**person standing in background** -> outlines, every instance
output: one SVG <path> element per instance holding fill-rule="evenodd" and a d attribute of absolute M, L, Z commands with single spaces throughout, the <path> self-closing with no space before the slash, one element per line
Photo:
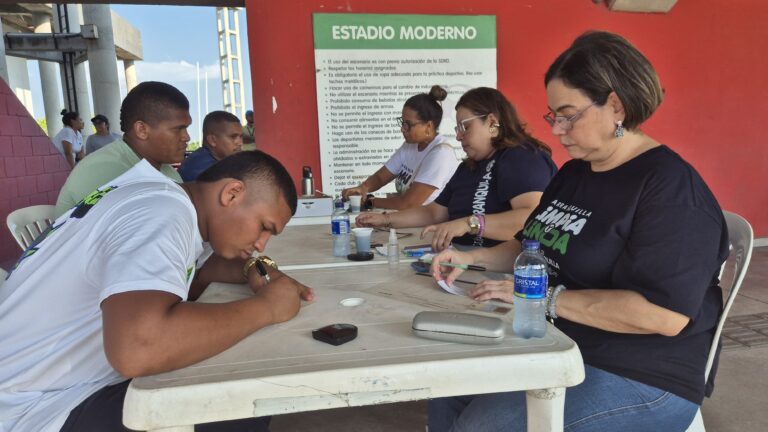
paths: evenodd
<path fill-rule="evenodd" d="M 123 138 L 120 134 L 110 132 L 110 126 L 108 118 L 103 115 L 99 114 L 90 119 L 96 131 L 96 134 L 88 136 L 86 140 L 85 149 L 86 154 L 90 154 L 115 141 L 115 140 Z"/>
<path fill-rule="evenodd" d="M 85 155 L 85 150 L 83 147 L 83 140 L 81 132 L 84 126 L 84 122 L 77 112 L 68 112 L 66 109 L 61 111 L 62 117 L 62 121 L 64 128 L 56 134 L 52 141 L 57 150 L 64 155 L 70 167 L 74 168 L 76 161 L 82 159 Z"/>
<path fill-rule="evenodd" d="M 245 114 L 246 124 L 242 128 L 242 150 L 255 150 L 256 148 L 254 133 L 254 119 L 252 110 L 248 110 Z"/>

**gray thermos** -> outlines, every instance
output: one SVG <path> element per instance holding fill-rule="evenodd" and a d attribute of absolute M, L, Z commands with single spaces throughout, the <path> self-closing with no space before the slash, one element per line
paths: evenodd
<path fill-rule="evenodd" d="M 314 188 L 312 172 L 310 166 L 303 166 L 302 185 L 302 196 L 314 196 Z"/>

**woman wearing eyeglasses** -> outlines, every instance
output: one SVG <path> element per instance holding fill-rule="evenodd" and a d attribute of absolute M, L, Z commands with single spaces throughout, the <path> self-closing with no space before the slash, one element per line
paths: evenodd
<path fill-rule="evenodd" d="M 512 239 L 532 210 L 538 205 L 541 194 L 557 170 L 547 146 L 527 133 L 514 108 L 504 95 L 496 89 L 481 87 L 466 92 L 456 104 L 457 138 L 468 157 L 461 163 L 442 192 L 433 203 L 423 207 L 387 214 L 366 213 L 357 217 L 356 222 L 359 226 L 390 227 L 425 227 L 421 236 L 432 233 L 432 247 L 439 252 L 453 243 L 466 246 L 487 247 Z"/>
<path fill-rule="evenodd" d="M 439 194 L 454 172 L 458 162 L 452 147 L 438 131 L 443 115 L 441 103 L 447 96 L 447 92 L 438 85 L 432 87 L 429 93 L 420 93 L 409 98 L 404 105 L 401 116 L 396 120 L 406 142 L 393 154 L 386 164 L 357 187 L 349 188 L 342 191 L 342 197 L 346 200 L 351 195 L 360 195 L 365 199 L 369 192 L 374 192 L 394 180 L 397 193 L 385 198 L 368 198 L 367 207 L 374 207 L 392 209 L 405 209 L 431 203 Z"/>
<path fill-rule="evenodd" d="M 723 214 L 713 194 L 693 167 L 673 151 L 638 129 L 662 103 L 663 93 L 657 74 L 648 60 L 624 38 L 607 32 L 590 32 L 581 36 L 553 62 L 544 78 L 550 113 L 544 117 L 573 159 L 562 166 L 516 239 L 489 249 L 468 252 L 444 251 L 432 261 L 483 265 L 489 269 L 511 273 L 523 239 L 537 239 L 550 266 L 547 312 L 558 328 L 577 342 L 585 363 L 585 381 L 565 391 L 564 427 L 566 431 L 686 431 L 705 395 L 710 393 L 714 372 L 705 378 L 705 365 L 722 305 L 722 293 L 718 283 L 719 268 L 728 254 L 728 236 Z M 527 427 L 524 391 L 432 400 L 429 411 L 429 432 L 462 431 L 522 431 Z M 477 300 L 499 299 L 513 301 L 513 285 L 505 280 L 478 284 L 470 294 Z M 435 265 L 431 268 L 436 279 L 454 280 L 462 270 Z"/>

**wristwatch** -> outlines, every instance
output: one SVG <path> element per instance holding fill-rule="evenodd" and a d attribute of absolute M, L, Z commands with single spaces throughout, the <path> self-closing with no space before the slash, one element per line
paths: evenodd
<path fill-rule="evenodd" d="M 374 201 L 375 197 L 374 195 L 369 193 L 369 194 L 365 197 L 363 205 L 363 210 L 369 211 L 374 209 Z"/>
<path fill-rule="evenodd" d="M 244 265 L 243 270 L 243 274 L 247 280 L 251 271 L 255 266 L 260 274 L 266 281 L 268 283 L 270 280 L 267 270 L 265 266 L 268 266 L 276 270 L 278 269 L 277 263 L 273 260 L 267 256 L 263 255 L 262 256 L 249 258 Z"/>
<path fill-rule="evenodd" d="M 255 258 L 256 260 L 261 262 L 266 265 L 273 268 L 273 269 L 278 270 L 278 266 L 276 262 L 272 259 L 266 255 L 262 255 Z"/>
<path fill-rule="evenodd" d="M 467 219 L 467 222 L 469 226 L 470 229 L 468 234 L 475 235 L 479 234 L 481 226 L 479 217 L 478 216 L 473 214 Z"/>

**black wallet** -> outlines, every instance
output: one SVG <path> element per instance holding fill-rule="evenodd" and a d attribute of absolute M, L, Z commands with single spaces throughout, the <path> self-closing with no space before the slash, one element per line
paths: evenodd
<path fill-rule="evenodd" d="M 351 324 L 332 324 L 312 331 L 312 335 L 314 339 L 333 345 L 337 346 L 353 340 L 357 337 L 358 331 L 357 327 Z"/>

